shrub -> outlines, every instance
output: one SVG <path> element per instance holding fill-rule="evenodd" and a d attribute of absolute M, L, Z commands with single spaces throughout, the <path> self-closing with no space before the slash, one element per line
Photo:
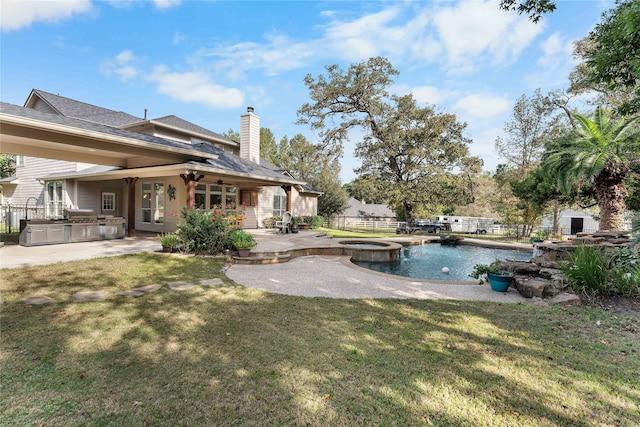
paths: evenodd
<path fill-rule="evenodd" d="M 215 254 L 222 252 L 228 244 L 228 240 L 227 236 L 230 228 L 228 220 L 228 212 L 224 210 L 203 210 L 189 207 L 182 207 L 180 210 L 180 221 L 177 227 L 177 235 L 183 243 L 187 252 Z"/>
<path fill-rule="evenodd" d="M 546 240 L 549 236 L 549 231 L 542 229 L 540 229 L 536 231 L 531 235 L 531 241 L 538 240 L 542 240 L 542 241 Z"/>
<path fill-rule="evenodd" d="M 614 292 L 618 295 L 637 298 L 640 297 L 640 253 L 638 249 L 634 249 L 627 247 L 618 248 L 612 258 L 615 267 L 611 270 L 613 274 L 613 282 Z"/>
<path fill-rule="evenodd" d="M 276 221 L 281 221 L 283 217 L 279 216 L 274 216 L 272 217 L 264 218 L 263 223 L 266 229 L 267 228 L 274 228 L 275 226 Z"/>

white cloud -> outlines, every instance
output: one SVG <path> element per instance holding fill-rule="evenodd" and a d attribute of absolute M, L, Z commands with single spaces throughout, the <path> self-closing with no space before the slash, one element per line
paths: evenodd
<path fill-rule="evenodd" d="M 543 56 L 538 59 L 537 63 L 544 67 L 557 68 L 563 66 L 569 61 L 574 62 L 572 61 L 573 45 L 573 40 L 565 41 L 559 33 L 554 33 L 544 41 L 541 43 L 541 49 L 543 52 Z"/>
<path fill-rule="evenodd" d="M 564 38 L 560 33 L 556 32 L 541 42 L 540 47 L 542 54 L 537 60 L 537 64 L 541 66 L 536 68 L 525 76 L 525 81 L 529 87 L 544 88 L 562 87 L 567 85 L 567 81 L 566 77 L 573 69 L 579 61 L 573 57 L 573 45 L 575 40 Z"/>
<path fill-rule="evenodd" d="M 472 116 L 470 117 L 486 120 L 493 119 L 502 115 L 511 109 L 512 101 L 502 96 L 490 94 L 473 94 L 464 97 L 457 101 L 453 106 L 456 113 L 461 119 L 466 120 L 465 117 Z"/>
<path fill-rule="evenodd" d="M 324 34 L 321 42 L 322 46 L 331 46 L 330 52 L 344 60 L 357 61 L 380 55 L 389 57 L 393 59 L 408 56 L 415 60 L 434 60 L 441 54 L 442 48 L 441 44 L 431 36 L 429 25 L 431 21 L 429 8 L 411 10 L 401 5 L 387 8 L 379 12 L 363 16 L 357 19 L 348 22 L 336 20 L 328 24 L 324 29 Z"/>
<path fill-rule="evenodd" d="M 482 1 L 465 0 L 452 7 L 444 8 L 436 11 L 433 18 L 441 41 L 444 45 L 444 51 L 447 58 L 447 64 L 453 74 L 470 73 L 485 64 L 496 65 L 504 65 L 514 62 L 522 52 L 544 28 L 544 23 L 532 24 L 526 18 L 513 13 L 506 13 L 500 9 L 496 0 Z"/>
<path fill-rule="evenodd" d="M 244 104 L 244 96 L 242 92 L 235 88 L 228 88 L 213 82 L 207 74 L 198 71 L 184 72 L 170 72 L 166 66 L 157 66 L 148 77 L 148 79 L 158 84 L 158 92 L 167 95 L 173 99 L 184 102 L 193 102 L 202 104 L 215 109 L 231 109 L 239 107 Z"/>
<path fill-rule="evenodd" d="M 434 86 L 418 86 L 410 89 L 410 91 L 417 102 L 423 104 L 437 105 L 454 97 L 458 96 L 459 91 L 439 88 Z"/>
<path fill-rule="evenodd" d="M 487 171 L 491 170 L 494 171 L 499 163 L 503 163 L 495 151 L 495 141 L 498 136 L 503 136 L 504 132 L 501 128 L 493 127 L 483 128 L 479 126 L 472 136 L 473 140 L 473 144 L 470 145 L 470 154 L 482 157 L 484 162 L 483 170 Z"/>
<path fill-rule="evenodd" d="M 1 5 L 0 22 L 0 28 L 2 32 L 7 32 L 27 27 L 36 22 L 51 22 L 55 23 L 63 20 L 68 19 L 74 15 L 91 13 L 93 8 L 90 0 L 43 1 L 21 1 L 13 0 L 11 1 L 2 1 Z"/>
<path fill-rule="evenodd" d="M 182 43 L 183 41 L 187 39 L 187 36 L 179 32 L 175 32 L 172 40 L 173 45 L 178 45 Z"/>
<path fill-rule="evenodd" d="M 156 8 L 165 10 L 180 5 L 182 2 L 182 0 L 152 0 Z"/>
<path fill-rule="evenodd" d="M 137 64 L 141 62 L 141 60 L 129 50 L 125 50 L 114 57 L 106 60 L 101 63 L 99 68 L 102 73 L 107 76 L 116 75 L 121 81 L 126 82 L 137 77 L 140 73 Z"/>
<path fill-rule="evenodd" d="M 182 2 L 182 0 L 145 0 L 153 4 L 155 8 L 162 10 L 167 10 L 174 7 L 179 6 Z M 131 7 L 135 5 L 140 5 L 142 2 L 139 0 L 109 0 L 109 4 L 113 7 L 118 8 L 127 8 Z"/>
<path fill-rule="evenodd" d="M 315 55 L 313 44 L 297 42 L 285 36 L 272 34 L 265 37 L 267 43 L 244 42 L 226 46 L 222 45 L 212 48 L 207 48 L 197 51 L 190 60 L 194 66 L 212 68 L 219 73 L 224 73 L 230 79 L 238 79 L 249 69 L 260 69 L 270 76 L 292 69 L 301 68 L 307 64 L 307 60 Z"/>

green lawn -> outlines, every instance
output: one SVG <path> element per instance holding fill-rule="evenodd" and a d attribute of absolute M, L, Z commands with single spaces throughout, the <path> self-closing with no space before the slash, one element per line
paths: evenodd
<path fill-rule="evenodd" d="M 550 307 L 479 302 L 398 300 L 347 300 L 276 295 L 235 285 L 223 276 L 221 259 L 144 254 L 1 271 L 3 305 L 0 314 L 0 425 L 77 426 L 207 425 L 415 426 L 428 425 L 475 426 L 635 426 L 640 424 L 640 323 L 637 317 L 628 317 L 593 307 Z M 137 298 L 114 296 L 118 291 L 148 284 L 221 277 L 226 284 L 173 292 L 165 285 L 160 291 Z M 105 301 L 79 304 L 70 302 L 73 291 L 104 288 L 111 296 Z M 45 294 L 57 299 L 57 303 L 29 307 L 20 301 L 31 294 Z"/>

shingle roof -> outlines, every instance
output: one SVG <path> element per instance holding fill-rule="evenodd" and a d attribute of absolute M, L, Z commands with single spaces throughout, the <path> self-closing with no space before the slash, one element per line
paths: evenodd
<path fill-rule="evenodd" d="M 131 131 L 90 121 L 53 114 L 44 113 L 33 109 L 7 103 L 0 102 L 0 112 L 11 115 L 35 120 L 93 131 L 109 135 L 124 137 L 156 145 L 160 147 L 192 151 L 194 156 L 205 154 L 213 154 L 212 150 L 214 147 L 208 144 L 199 144 L 194 146 L 179 142 L 165 139 L 146 134 Z"/>
<path fill-rule="evenodd" d="M 224 171 L 244 173 L 254 175 L 258 175 L 281 180 L 283 179 L 283 175 L 281 171 L 274 170 L 261 164 L 257 164 L 233 154 L 227 152 L 217 147 L 212 147 L 213 153 L 218 155 L 218 159 L 209 159 L 205 162 Z M 292 177 L 293 181 L 301 182 Z"/>
<path fill-rule="evenodd" d="M 342 215 L 350 217 L 357 217 L 366 218 L 370 217 L 389 218 L 395 218 L 396 214 L 386 205 L 382 204 L 366 204 L 361 202 L 354 198 L 350 198 L 348 202 L 348 206 L 345 210 Z"/>
<path fill-rule="evenodd" d="M 116 111 L 75 100 L 46 92 L 34 88 L 32 92 L 58 112 L 64 116 L 86 120 L 110 126 L 121 126 L 127 124 L 141 121 L 142 119 L 121 111 Z"/>
<path fill-rule="evenodd" d="M 237 145 L 238 143 L 222 135 L 207 129 L 183 119 L 174 115 L 170 115 L 162 117 L 153 119 L 151 120 L 157 122 L 189 131 L 201 134 L 212 137 L 217 139 L 221 139 L 226 141 Z"/>

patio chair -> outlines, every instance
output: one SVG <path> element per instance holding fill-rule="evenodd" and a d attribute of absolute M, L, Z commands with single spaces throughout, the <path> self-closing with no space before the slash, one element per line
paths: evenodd
<path fill-rule="evenodd" d="M 292 217 L 291 212 L 285 211 L 282 216 L 282 220 L 278 221 L 275 222 L 274 228 L 278 230 L 279 230 L 280 233 L 288 233 L 290 232 Z"/>

